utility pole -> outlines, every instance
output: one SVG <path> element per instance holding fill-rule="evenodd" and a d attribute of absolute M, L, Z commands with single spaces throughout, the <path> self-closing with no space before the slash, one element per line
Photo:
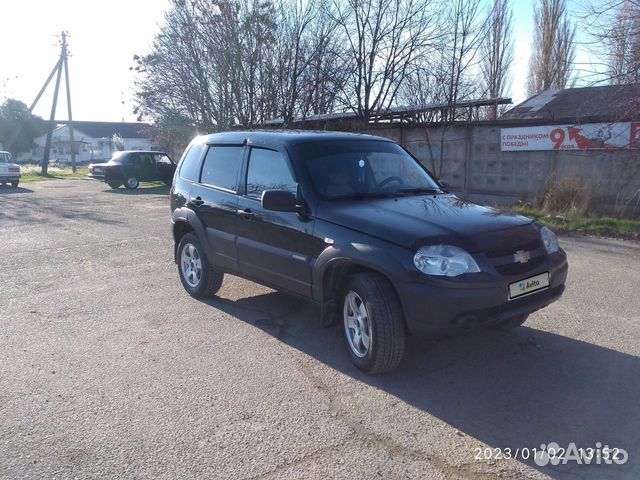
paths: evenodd
<path fill-rule="evenodd" d="M 75 147 L 72 115 L 68 66 L 68 53 L 67 34 L 63 31 L 61 34 L 61 49 L 60 56 L 55 66 L 39 92 L 29 110 L 32 111 L 49 84 L 54 75 L 56 75 L 56 80 L 53 99 L 49 121 L 47 134 L 41 168 L 41 175 L 47 175 L 53 131 L 55 127 L 55 115 L 58 99 L 60 83 L 63 70 L 64 70 L 67 99 L 68 121 L 69 139 L 73 172 L 76 173 L 76 164 Z"/>
<path fill-rule="evenodd" d="M 73 173 L 76 173 L 76 158 L 74 136 L 71 100 L 70 87 L 68 63 L 67 39 L 67 34 L 63 31 L 61 35 L 62 39 L 62 46 L 61 59 L 64 65 L 65 79 L 68 116 L 68 124 L 69 136 L 71 151 L 71 155 L 72 169 Z"/>
<path fill-rule="evenodd" d="M 61 57 L 58 63 L 58 67 L 56 76 L 56 80 L 53 99 L 50 116 L 42 163 L 41 168 L 41 175 L 47 175 L 48 169 L 53 130 L 55 126 L 55 115 L 58 97 L 60 83 L 62 70 L 62 65 L 63 61 Z"/>

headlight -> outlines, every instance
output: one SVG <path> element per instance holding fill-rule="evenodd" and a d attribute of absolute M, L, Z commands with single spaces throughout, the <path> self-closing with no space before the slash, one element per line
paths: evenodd
<path fill-rule="evenodd" d="M 540 231 L 542 240 L 546 250 L 549 255 L 559 250 L 559 244 L 556 235 L 548 228 L 543 226 Z"/>
<path fill-rule="evenodd" d="M 414 263 L 417 269 L 428 275 L 449 276 L 456 276 L 465 273 L 480 272 L 480 269 L 474 259 L 464 250 L 458 247 L 447 245 L 435 245 L 420 248 L 414 256 Z"/>

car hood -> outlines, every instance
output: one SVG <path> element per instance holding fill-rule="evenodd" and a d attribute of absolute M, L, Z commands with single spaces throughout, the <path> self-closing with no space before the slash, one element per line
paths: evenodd
<path fill-rule="evenodd" d="M 507 213 L 495 208 L 478 205 L 461 199 L 451 194 L 377 199 L 367 199 L 325 202 L 318 211 L 318 217 L 323 220 L 371 235 L 414 250 L 428 243 L 452 243 L 471 250 L 478 248 L 478 242 L 474 242 L 481 234 L 531 224 L 531 220 L 523 216 Z"/>

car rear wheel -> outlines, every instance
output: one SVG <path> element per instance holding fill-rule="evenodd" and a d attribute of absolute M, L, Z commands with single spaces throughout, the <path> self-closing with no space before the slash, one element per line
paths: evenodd
<path fill-rule="evenodd" d="M 528 318 L 528 314 L 524 314 L 526 315 L 521 315 L 516 317 L 510 318 L 497 324 L 495 328 L 502 331 L 509 331 L 514 329 L 524 324 Z"/>
<path fill-rule="evenodd" d="M 125 182 L 125 188 L 130 189 L 134 189 L 138 188 L 139 184 L 139 180 L 135 177 L 128 177 Z"/>
<path fill-rule="evenodd" d="M 177 254 L 178 268 L 181 281 L 186 291 L 192 296 L 196 298 L 202 298 L 214 295 L 221 288 L 224 277 L 223 273 L 216 270 L 209 265 L 200 242 L 195 234 L 191 233 L 186 233 L 181 239 L 178 247 Z"/>
<path fill-rule="evenodd" d="M 11 184 L 13 188 L 17 188 L 19 184 L 19 181 L 17 180 L 15 181 L 11 181 Z"/>
<path fill-rule="evenodd" d="M 405 344 L 405 331 L 401 307 L 395 291 L 386 278 L 379 274 L 371 272 L 352 275 L 348 280 L 343 293 L 343 322 L 345 339 L 348 352 L 352 361 L 358 369 L 366 373 L 375 374 L 394 370 L 399 364 L 403 356 Z"/>

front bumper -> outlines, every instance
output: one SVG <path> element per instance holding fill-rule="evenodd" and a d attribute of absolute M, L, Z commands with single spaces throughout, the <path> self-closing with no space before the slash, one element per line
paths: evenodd
<path fill-rule="evenodd" d="M 507 276 L 479 282 L 458 282 L 447 285 L 442 281 L 431 283 L 408 282 L 397 285 L 402 304 L 408 329 L 412 333 L 451 333 L 492 326 L 510 318 L 531 313 L 552 303 L 562 296 L 568 271 L 568 263 L 565 255 L 562 251 L 549 256 L 542 264 L 523 275 Z M 548 288 L 513 300 L 508 300 L 508 284 L 549 271 L 550 283 Z"/>
<path fill-rule="evenodd" d="M 104 181 L 105 179 L 105 174 L 103 173 L 89 173 L 87 176 L 87 178 L 95 180 Z"/>

